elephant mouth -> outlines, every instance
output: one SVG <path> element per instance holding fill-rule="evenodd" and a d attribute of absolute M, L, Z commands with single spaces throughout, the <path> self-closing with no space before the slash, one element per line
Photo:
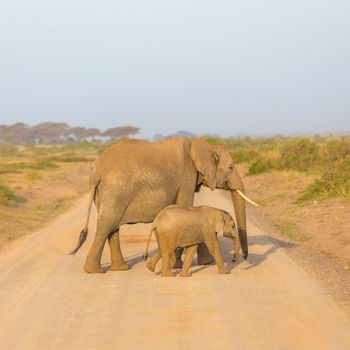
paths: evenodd
<path fill-rule="evenodd" d="M 225 190 L 231 190 L 229 186 L 229 181 L 225 181 L 221 187 L 219 187 Z"/>
<path fill-rule="evenodd" d="M 223 186 L 224 191 L 225 190 L 236 191 L 244 200 L 253 205 L 259 207 L 260 205 L 255 202 L 245 195 L 241 190 L 237 189 L 231 189 L 229 186 L 229 181 L 226 181 Z"/>
<path fill-rule="evenodd" d="M 257 203 L 253 201 L 242 192 L 238 189 L 234 190 L 246 201 L 251 204 L 255 206 L 259 207 L 259 203 L 258 205 Z"/>

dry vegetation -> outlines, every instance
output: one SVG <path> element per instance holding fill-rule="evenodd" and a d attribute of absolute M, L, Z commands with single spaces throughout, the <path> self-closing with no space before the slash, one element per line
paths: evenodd
<path fill-rule="evenodd" d="M 268 138 L 218 139 L 210 137 L 205 138 L 213 143 L 221 143 L 230 148 L 233 160 L 239 164 L 241 174 L 245 176 L 244 181 L 249 195 L 261 204 L 260 208 L 249 208 L 257 224 L 262 225 L 272 233 L 278 234 L 297 246 L 302 246 L 311 252 L 318 253 L 326 257 L 344 271 L 350 271 L 350 136 L 333 136 L 325 137 L 315 136 L 313 137 L 296 137 L 292 138 L 280 137 Z"/>
<path fill-rule="evenodd" d="M 11 241 L 37 230 L 68 207 L 70 203 L 88 189 L 88 179 L 91 163 L 106 145 L 83 142 L 58 146 L 26 146 L 0 145 L 0 219 L 1 223 L 0 234 L 0 249 Z"/>

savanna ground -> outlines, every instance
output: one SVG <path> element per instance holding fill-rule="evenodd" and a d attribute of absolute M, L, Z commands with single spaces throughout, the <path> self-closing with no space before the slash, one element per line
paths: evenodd
<path fill-rule="evenodd" d="M 284 137 L 260 138 L 221 139 L 210 137 L 204 137 L 207 141 L 228 147 L 244 181 L 248 195 L 260 204 L 260 208 L 249 207 L 249 218 L 255 225 L 263 228 L 266 232 L 284 242 L 288 253 L 312 275 L 317 278 L 345 309 L 350 313 L 350 181 L 350 136 L 334 137 L 315 137 L 289 138 Z M 88 143 L 74 143 L 65 145 L 29 146 L 0 145 L 0 249 L 8 247 L 19 238 L 36 231 L 68 208 L 79 197 L 88 190 L 88 178 L 92 162 L 108 145 Z"/>
<path fill-rule="evenodd" d="M 105 146 L 100 144 L 79 143 L 67 145 L 27 146 L 4 145 L 0 146 L 0 218 L 1 222 L 0 235 L 0 250 L 17 239 L 38 230 L 56 216 L 64 211 L 79 197 L 88 190 L 88 180 L 92 162 Z"/>

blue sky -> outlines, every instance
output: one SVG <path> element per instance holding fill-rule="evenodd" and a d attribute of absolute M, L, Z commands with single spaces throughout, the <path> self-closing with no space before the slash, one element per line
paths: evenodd
<path fill-rule="evenodd" d="M 0 5 L 0 123 L 24 122 L 32 124 L 44 121 L 64 121 L 73 126 L 97 127 L 101 129 L 128 124 L 139 126 L 144 137 L 157 133 L 171 133 L 179 129 L 223 135 L 248 134 L 350 132 L 350 2 L 343 0 L 306 0 L 178 1 L 104 1 L 83 1 L 1 0 Z"/>

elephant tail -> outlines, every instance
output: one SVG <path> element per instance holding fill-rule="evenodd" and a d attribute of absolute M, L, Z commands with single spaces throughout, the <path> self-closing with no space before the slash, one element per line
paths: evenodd
<path fill-rule="evenodd" d="M 77 252 L 81 247 L 86 240 L 88 233 L 88 226 L 90 215 L 91 210 L 93 201 L 94 201 L 97 188 L 99 181 L 95 186 L 93 190 L 90 194 L 89 201 L 87 216 L 86 222 L 84 227 L 82 231 L 80 233 L 77 245 L 76 246 L 70 253 L 70 255 L 75 255 Z"/>
<path fill-rule="evenodd" d="M 142 260 L 146 261 L 148 258 L 148 251 L 151 238 L 153 232 L 155 231 L 156 227 L 155 225 L 152 225 L 152 227 L 150 231 L 147 244 L 145 252 L 143 256 L 142 255 Z"/>

